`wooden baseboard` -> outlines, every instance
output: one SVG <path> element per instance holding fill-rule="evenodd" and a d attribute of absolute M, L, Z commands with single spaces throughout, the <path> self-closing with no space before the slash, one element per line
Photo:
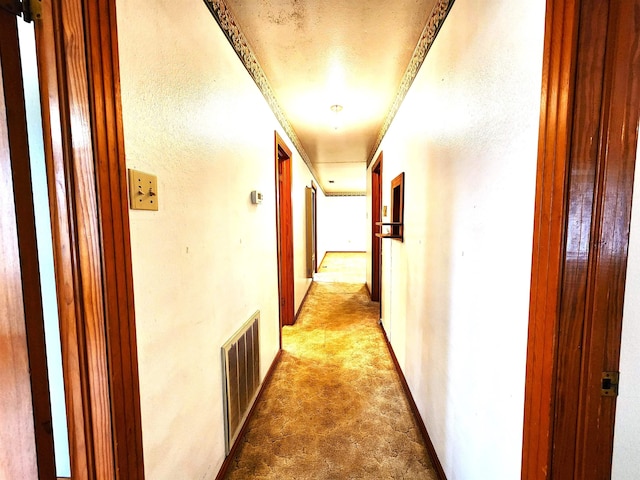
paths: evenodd
<path fill-rule="evenodd" d="M 222 480 L 226 475 L 230 465 L 236 455 L 239 446 L 244 436 L 246 429 L 263 394 L 272 379 L 274 371 L 280 360 L 282 353 L 282 348 L 277 353 L 267 373 L 266 374 L 254 403 L 236 439 L 222 465 L 216 477 L 216 480 Z"/>
<path fill-rule="evenodd" d="M 380 325 L 382 332 L 393 362 L 402 384 L 406 396 L 413 414 L 415 418 L 422 436 L 434 465 L 433 465 L 437 473 L 439 480 L 447 480 L 445 473 L 436 452 L 427 430 L 413 397 L 405 377 L 400 367 L 399 363 L 387 336 L 384 326 Z"/>

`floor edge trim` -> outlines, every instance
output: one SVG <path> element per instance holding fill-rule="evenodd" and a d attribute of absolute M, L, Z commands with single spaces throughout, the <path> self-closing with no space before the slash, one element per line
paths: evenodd
<path fill-rule="evenodd" d="M 231 448 L 229 453 L 225 458 L 220 468 L 216 477 L 216 480 L 222 480 L 226 475 L 230 465 L 237 453 L 238 448 L 246 432 L 247 427 L 264 392 L 272 379 L 275 369 L 280 361 L 283 351 L 282 349 L 279 349 L 270 367 L 265 376 L 255 400 L 235 441 Z"/>
<path fill-rule="evenodd" d="M 399 377 L 406 397 L 410 406 L 411 410 L 427 448 L 429 454 L 433 462 L 433 465 L 440 480 L 448 480 L 441 463 L 438 457 L 423 420 L 420 414 L 405 377 L 402 371 L 392 346 L 389 340 L 386 332 L 381 323 L 380 328 L 397 373 Z"/>

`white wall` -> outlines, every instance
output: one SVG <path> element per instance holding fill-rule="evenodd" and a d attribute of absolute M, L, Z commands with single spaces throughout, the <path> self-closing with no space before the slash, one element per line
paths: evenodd
<path fill-rule="evenodd" d="M 380 148 L 383 152 L 383 205 L 390 205 L 390 180 L 405 171 L 405 241 L 383 240 L 383 322 L 448 479 L 509 480 L 520 477 L 530 275 L 545 7 L 543 2 L 516 2 L 505 0 L 472 0 L 456 2 Z"/>
<path fill-rule="evenodd" d="M 623 316 L 622 339 L 620 365 L 620 387 L 616 410 L 612 475 L 613 480 L 635 480 L 640 470 L 640 456 L 638 455 L 640 442 L 640 367 L 640 205 L 640 163 L 636 162 L 628 262 Z"/>
<path fill-rule="evenodd" d="M 263 377 L 278 350 L 278 302 L 275 207 L 274 130 L 278 130 L 289 147 L 293 147 L 202 0 L 167 1 L 121 0 L 117 4 L 123 113 L 127 166 L 158 175 L 158 212 L 132 211 L 130 216 L 139 364 L 143 438 L 146 476 L 155 480 L 182 478 L 214 479 L 224 458 L 223 410 L 220 347 L 257 309 L 261 311 L 261 361 Z M 296 299 L 302 298 L 310 282 L 304 276 L 304 186 L 312 178 L 295 150 L 293 156 L 293 198 Z M 264 193 L 264 202 L 257 206 L 250 203 L 250 192 L 257 189 Z"/>
<path fill-rule="evenodd" d="M 367 247 L 368 226 L 367 221 L 367 196 L 328 196 L 318 203 L 318 243 L 323 251 L 335 251 L 340 252 L 344 251 L 359 252 L 365 251 Z M 322 260 L 321 256 L 318 261 Z"/>

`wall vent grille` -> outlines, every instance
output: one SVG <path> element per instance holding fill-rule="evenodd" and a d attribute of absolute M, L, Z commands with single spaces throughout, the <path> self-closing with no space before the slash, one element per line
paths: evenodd
<path fill-rule="evenodd" d="M 222 347 L 223 380 L 224 384 L 225 438 L 226 455 L 228 455 L 256 398 L 260 384 L 259 320 L 261 312 L 257 311 Z"/>

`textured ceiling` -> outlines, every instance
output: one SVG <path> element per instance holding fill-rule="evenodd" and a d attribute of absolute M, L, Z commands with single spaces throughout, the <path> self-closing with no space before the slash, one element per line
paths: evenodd
<path fill-rule="evenodd" d="M 432 0 L 373 0 L 353 2 L 340 0 L 236 0 L 208 0 L 215 15 L 214 8 L 228 9 L 221 24 L 224 29 L 231 21 L 243 35 L 260 67 L 284 116 L 299 139 L 298 149 L 308 163 L 325 193 L 364 193 L 366 188 L 366 165 L 375 148 L 388 113 L 399 92 L 405 72 L 435 10 L 445 4 L 447 13 L 451 2 Z M 344 107 L 337 116 L 330 108 L 337 103 Z M 236 33 L 225 31 L 233 45 Z M 247 66 L 246 52 L 238 52 Z"/>

